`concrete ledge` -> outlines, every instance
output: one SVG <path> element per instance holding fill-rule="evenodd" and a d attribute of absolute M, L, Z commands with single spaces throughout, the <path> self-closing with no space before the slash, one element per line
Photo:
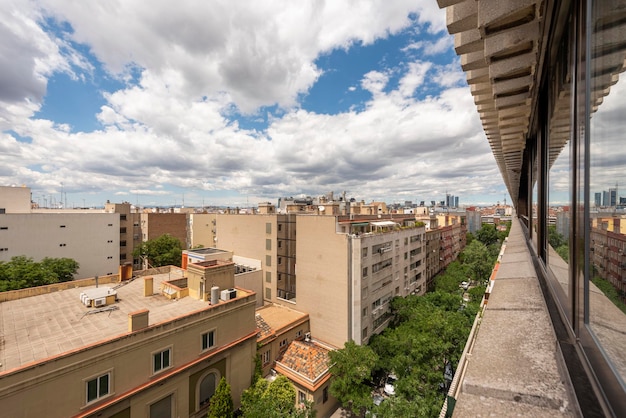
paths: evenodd
<path fill-rule="evenodd" d="M 574 417 L 577 409 L 571 404 L 569 387 L 560 366 L 560 353 L 552 325 L 532 262 L 518 221 L 514 219 L 513 224 L 488 302 L 485 308 L 475 340 L 468 354 L 468 364 L 462 379 L 453 417 L 516 416 L 549 417 L 559 416 Z"/>

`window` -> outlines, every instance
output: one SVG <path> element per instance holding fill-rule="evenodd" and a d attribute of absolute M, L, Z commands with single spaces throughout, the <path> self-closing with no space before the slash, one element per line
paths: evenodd
<path fill-rule="evenodd" d="M 271 255 L 266 255 L 266 266 L 271 266 L 271 262 L 272 258 Z"/>
<path fill-rule="evenodd" d="M 271 350 L 268 350 L 263 353 L 262 352 L 261 358 L 263 366 L 265 366 L 269 364 L 270 363 L 271 355 Z"/>
<path fill-rule="evenodd" d="M 271 283 L 271 272 L 267 271 L 269 272 L 266 272 L 266 281 L 267 283 Z"/>
<path fill-rule="evenodd" d="M 323 397 L 322 395 L 323 403 L 324 403 L 328 401 L 328 386 L 325 386 L 323 390 Z"/>
<path fill-rule="evenodd" d="M 202 350 L 206 350 L 215 346 L 215 331 L 213 330 L 206 333 L 202 334 Z"/>
<path fill-rule="evenodd" d="M 266 234 L 271 234 L 271 233 L 272 227 L 271 229 L 272 224 L 270 223 L 266 223 Z"/>
<path fill-rule="evenodd" d="M 362 331 L 362 339 L 366 339 L 368 335 L 368 327 L 365 327 Z"/>
<path fill-rule="evenodd" d="M 66 225 L 60 225 L 60 228 L 66 228 Z"/>
<path fill-rule="evenodd" d="M 127 228 L 125 227 L 120 227 L 120 233 L 125 233 L 127 232 Z"/>
<path fill-rule="evenodd" d="M 279 349 L 281 350 L 286 349 L 288 342 L 288 338 L 287 340 L 286 338 L 281 341 L 280 341 L 279 345 Z"/>
<path fill-rule="evenodd" d="M 282 257 L 278 257 L 277 260 L 277 264 L 280 265 L 282 264 Z"/>
<path fill-rule="evenodd" d="M 368 312 L 368 308 L 366 307 L 365 306 L 362 310 L 362 316 L 365 317 L 367 316 Z"/>
<path fill-rule="evenodd" d="M 363 267 L 362 273 L 362 277 L 367 277 L 368 273 L 368 267 Z"/>
<path fill-rule="evenodd" d="M 279 240 L 277 243 L 278 248 L 282 248 L 282 241 Z"/>
<path fill-rule="evenodd" d="M 271 296 L 272 296 L 271 292 L 271 288 L 266 288 L 265 291 L 265 295 L 266 299 L 271 300 Z"/>
<path fill-rule="evenodd" d="M 109 372 L 89 380 L 86 383 L 86 403 L 90 403 L 106 396 L 110 393 L 110 377 L 111 373 Z"/>
<path fill-rule="evenodd" d="M 300 404 L 304 404 L 306 401 L 306 393 L 301 391 L 298 391 L 298 400 Z"/>
<path fill-rule="evenodd" d="M 124 247 L 128 244 L 126 244 L 126 240 L 121 240 L 120 243 L 120 247 Z"/>
<path fill-rule="evenodd" d="M 127 254 L 124 253 L 120 254 L 120 260 L 126 260 L 126 255 Z"/>
<path fill-rule="evenodd" d="M 368 253 L 368 247 L 364 247 L 363 249 L 362 247 L 362 257 L 367 257 Z"/>
<path fill-rule="evenodd" d="M 207 374 L 200 380 L 198 390 L 198 403 L 199 408 L 201 408 L 208 404 L 210 400 L 215 393 L 216 388 L 219 381 L 219 377 L 218 373 L 214 371 L 211 371 Z"/>
<path fill-rule="evenodd" d="M 4 226 L 2 226 L 1 228 L 0 226 L 0 230 L 8 230 L 8 227 Z"/>
<path fill-rule="evenodd" d="M 171 367 L 171 347 L 153 354 L 153 373 L 156 373 L 165 369 Z"/>
<path fill-rule="evenodd" d="M 272 240 L 270 239 L 266 239 L 266 250 L 268 250 L 268 251 L 272 249 Z"/>
<path fill-rule="evenodd" d="M 298 338 L 302 336 L 302 330 L 298 330 L 296 333 L 296 338 Z"/>
<path fill-rule="evenodd" d="M 120 215 L 120 220 L 122 221 L 126 221 L 127 219 L 127 215 L 123 214 Z"/>
<path fill-rule="evenodd" d="M 282 230 L 282 224 L 278 224 L 278 231 L 281 232 Z"/>
<path fill-rule="evenodd" d="M 149 418 L 172 418 L 172 395 L 170 395 L 150 405 L 150 413 Z"/>

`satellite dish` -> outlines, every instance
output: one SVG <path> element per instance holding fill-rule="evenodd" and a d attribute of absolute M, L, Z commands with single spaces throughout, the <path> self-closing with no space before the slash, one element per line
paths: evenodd
<path fill-rule="evenodd" d="M 321 213 L 322 212 L 325 210 L 325 207 L 323 206 L 319 206 L 318 209 Z"/>

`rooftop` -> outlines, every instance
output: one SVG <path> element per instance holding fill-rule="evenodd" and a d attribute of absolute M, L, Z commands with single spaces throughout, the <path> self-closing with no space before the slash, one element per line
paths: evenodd
<path fill-rule="evenodd" d="M 171 320 L 209 307 L 209 303 L 189 297 L 176 300 L 171 300 L 160 294 L 144 297 L 144 278 L 138 278 L 116 289 L 118 302 L 99 309 L 86 307 L 80 300 L 80 294 L 96 287 L 79 287 L 0 303 L 0 373 L 86 346 L 98 343 L 128 333 L 128 314 L 144 309 L 149 309 L 149 325 Z M 159 290 L 162 282 L 181 278 L 180 274 L 174 274 L 174 270 L 170 273 L 153 275 L 154 283 L 153 288 L 155 293 Z M 239 291 L 238 296 L 247 296 L 246 292 Z"/>
<path fill-rule="evenodd" d="M 329 356 L 330 348 L 321 345 L 315 341 L 306 341 L 294 340 L 288 346 L 284 353 L 276 360 L 276 370 L 281 373 L 286 375 L 304 385 L 309 386 L 313 391 L 320 382 L 325 381 L 324 377 L 329 377 Z"/>
<path fill-rule="evenodd" d="M 283 306 L 270 304 L 256 310 L 256 317 L 257 327 L 260 331 L 258 339 L 260 342 L 265 338 L 279 334 L 285 330 L 302 322 L 308 320 L 308 314 L 293 310 Z"/>

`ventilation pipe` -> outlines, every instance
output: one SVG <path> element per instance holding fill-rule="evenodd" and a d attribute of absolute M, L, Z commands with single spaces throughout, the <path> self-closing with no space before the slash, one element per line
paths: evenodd
<path fill-rule="evenodd" d="M 219 302 L 219 297 L 220 295 L 218 286 L 215 286 L 211 287 L 211 305 L 217 305 Z"/>

